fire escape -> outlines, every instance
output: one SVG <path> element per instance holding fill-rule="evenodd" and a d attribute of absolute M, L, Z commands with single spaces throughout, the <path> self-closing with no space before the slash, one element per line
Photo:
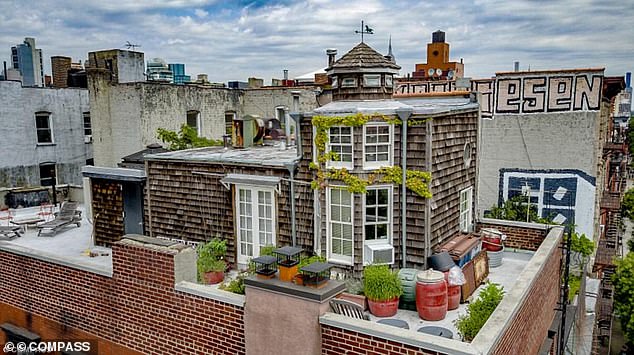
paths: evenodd
<path fill-rule="evenodd" d="M 613 296 L 614 290 L 611 278 L 615 271 L 614 258 L 620 255 L 622 241 L 621 218 L 621 200 L 626 188 L 628 149 L 625 143 L 623 134 L 610 132 L 610 140 L 604 144 L 603 153 L 606 172 L 606 185 L 600 203 L 601 217 L 605 227 L 599 240 L 593 270 L 601 280 L 596 305 L 596 320 L 593 337 L 593 353 L 609 353 L 613 319 Z"/>

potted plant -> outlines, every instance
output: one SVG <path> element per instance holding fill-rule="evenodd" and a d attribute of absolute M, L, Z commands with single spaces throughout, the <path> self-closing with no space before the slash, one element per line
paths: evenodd
<path fill-rule="evenodd" d="M 224 279 L 224 273 L 227 266 L 224 259 L 227 250 L 226 241 L 216 238 L 211 241 L 198 247 L 197 251 L 198 253 L 197 265 L 199 277 L 202 280 L 207 284 L 216 284 L 222 282 Z"/>
<path fill-rule="evenodd" d="M 403 292 L 402 285 L 397 273 L 391 270 L 388 265 L 379 265 L 375 264 L 364 267 L 364 293 L 368 300 L 368 303 L 371 313 L 378 317 L 387 317 L 395 315 L 398 309 L 399 299 Z"/>
<path fill-rule="evenodd" d="M 480 293 L 478 298 L 467 305 L 467 315 L 461 315 L 454 323 L 460 335 L 464 341 L 471 342 L 479 332 L 501 301 L 504 295 L 503 287 L 494 283 L 487 282 L 487 284 Z"/>

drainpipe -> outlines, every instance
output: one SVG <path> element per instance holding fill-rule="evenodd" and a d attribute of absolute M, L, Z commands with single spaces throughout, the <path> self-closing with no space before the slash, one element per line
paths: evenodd
<path fill-rule="evenodd" d="M 424 249 L 425 261 L 425 266 L 427 269 L 427 261 L 430 255 L 431 245 L 431 199 L 426 199 L 425 208 L 425 245 Z M 426 169 L 430 174 L 432 171 L 432 156 L 433 130 L 432 121 L 430 118 L 426 123 L 426 130 L 425 135 L 426 139 L 425 148 L 425 161 Z"/>
<path fill-rule="evenodd" d="M 297 160 L 285 164 L 285 166 L 288 169 L 290 177 L 290 196 L 289 196 L 291 207 L 291 228 L 292 246 L 297 246 L 296 229 L 296 217 L 295 194 L 295 171 Z"/>
<path fill-rule="evenodd" d="M 402 268 L 406 268 L 406 243 L 407 239 L 406 222 L 406 188 L 407 154 L 407 121 L 413 112 L 413 108 L 398 108 L 396 113 L 402 122 L 401 143 L 401 159 L 402 175 L 401 198 L 401 227 L 402 261 Z"/>

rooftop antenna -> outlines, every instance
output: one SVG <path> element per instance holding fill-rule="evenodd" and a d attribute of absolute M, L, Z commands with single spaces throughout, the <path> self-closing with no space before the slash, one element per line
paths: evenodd
<path fill-rule="evenodd" d="M 364 34 L 374 34 L 373 29 L 371 28 L 367 25 L 365 25 L 363 19 L 361 22 L 361 29 L 360 31 L 356 30 L 355 31 L 356 34 L 361 34 L 361 41 L 363 44 L 364 40 Z"/>
<path fill-rule="evenodd" d="M 137 48 L 142 46 L 137 44 L 133 44 L 129 41 L 126 41 L 125 47 L 129 50 L 135 51 L 136 47 Z"/>

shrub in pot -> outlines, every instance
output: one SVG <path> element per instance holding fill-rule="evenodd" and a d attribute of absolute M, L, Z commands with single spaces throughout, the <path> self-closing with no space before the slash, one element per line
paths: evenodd
<path fill-rule="evenodd" d="M 503 287 L 494 283 L 487 282 L 486 286 L 481 291 L 477 299 L 467 305 L 467 315 L 461 315 L 454 323 L 460 335 L 464 341 L 471 342 L 479 332 L 503 298 L 504 294 Z"/>
<path fill-rule="evenodd" d="M 395 315 L 398 309 L 399 298 L 403 292 L 402 285 L 397 273 L 391 270 L 388 265 L 370 265 L 365 267 L 364 272 L 364 293 L 368 300 L 368 303 L 371 313 L 378 317 L 387 317 Z"/>
<path fill-rule="evenodd" d="M 206 284 L 216 284 L 222 282 L 224 279 L 224 273 L 226 268 L 226 264 L 224 258 L 227 249 L 226 245 L 226 241 L 216 238 L 209 242 L 198 247 L 197 251 L 198 253 L 197 266 L 199 278 Z"/>

